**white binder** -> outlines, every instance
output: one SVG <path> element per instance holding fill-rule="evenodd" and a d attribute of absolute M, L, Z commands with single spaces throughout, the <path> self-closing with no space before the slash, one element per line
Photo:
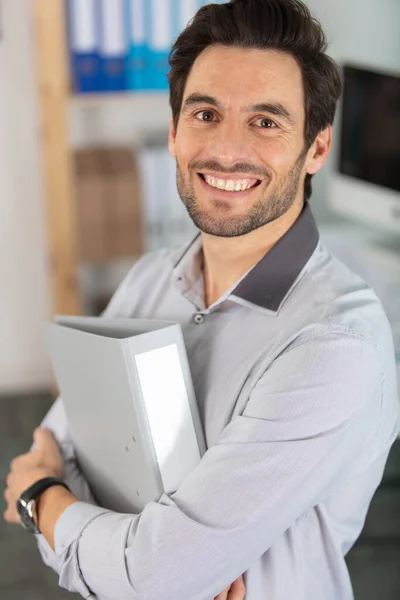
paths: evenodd
<path fill-rule="evenodd" d="M 180 0 L 180 30 L 183 30 L 194 16 L 200 7 L 198 4 L 197 0 Z"/>
<path fill-rule="evenodd" d="M 125 20 L 125 0 L 100 0 L 101 14 L 103 26 L 102 27 L 102 34 L 100 37 L 100 51 L 103 56 L 108 57 L 118 57 L 127 53 L 127 46 L 128 44 Z"/>
<path fill-rule="evenodd" d="M 96 0 L 69 0 L 70 24 L 71 48 L 73 52 L 84 53 L 89 53 L 97 51 L 97 37 L 95 12 L 96 8 Z"/>
<path fill-rule="evenodd" d="M 171 24 L 172 7 L 171 0 L 151 0 L 151 25 L 152 27 L 150 35 L 150 48 L 156 52 L 168 52 L 172 41 L 172 22 Z"/>
<path fill-rule="evenodd" d="M 206 449 L 180 325 L 172 322 L 88 317 L 55 317 L 55 323 L 46 324 L 46 336 L 56 379 L 62 396 L 71 435 L 80 465 L 100 505 L 119 512 L 139 513 L 149 501 L 157 501 L 163 493 L 173 493 L 189 473 L 198 465 Z"/>

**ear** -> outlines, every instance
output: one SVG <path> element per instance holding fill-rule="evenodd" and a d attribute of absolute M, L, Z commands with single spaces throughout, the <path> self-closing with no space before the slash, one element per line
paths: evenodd
<path fill-rule="evenodd" d="M 323 167 L 327 160 L 332 146 L 332 126 L 329 126 L 319 133 L 308 152 L 306 162 L 306 172 L 312 175 L 318 172 Z"/>
<path fill-rule="evenodd" d="M 170 153 L 173 158 L 176 158 L 175 142 L 176 138 L 176 133 L 174 125 L 173 118 L 171 118 L 170 121 L 169 131 L 168 142 L 168 148 Z"/>

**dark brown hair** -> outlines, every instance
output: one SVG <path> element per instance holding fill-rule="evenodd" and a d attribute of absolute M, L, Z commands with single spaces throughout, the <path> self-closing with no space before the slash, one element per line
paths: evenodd
<path fill-rule="evenodd" d="M 320 131 L 333 124 L 338 100 L 342 90 L 342 76 L 338 65 L 326 55 L 327 41 L 321 26 L 301 0 L 232 0 L 224 4 L 210 4 L 202 7 L 174 43 L 169 56 L 170 71 L 168 76 L 170 88 L 170 101 L 175 129 L 178 124 L 186 82 L 196 58 L 209 46 L 218 45 L 260 49 L 271 49 L 289 53 L 297 60 L 302 72 L 305 97 L 305 150 L 310 147 Z M 307 175 L 305 182 L 305 201 L 311 196 L 311 175 Z"/>

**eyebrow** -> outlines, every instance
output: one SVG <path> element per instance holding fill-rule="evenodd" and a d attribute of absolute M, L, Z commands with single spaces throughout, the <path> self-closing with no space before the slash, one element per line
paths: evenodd
<path fill-rule="evenodd" d="M 182 109 L 190 107 L 197 104 L 209 104 L 219 108 L 222 108 L 221 104 L 217 100 L 211 96 L 206 95 L 197 93 L 192 93 L 185 101 Z"/>
<path fill-rule="evenodd" d="M 282 118 L 287 121 L 291 125 L 295 125 L 294 121 L 290 113 L 286 107 L 280 103 L 259 103 L 246 108 L 246 112 L 260 112 L 269 113 Z"/>
<path fill-rule="evenodd" d="M 262 102 L 246 107 L 244 111 L 248 113 L 255 112 L 260 112 L 272 114 L 285 120 L 291 125 L 295 124 L 293 119 L 288 109 L 280 103 Z M 198 93 L 192 93 L 185 101 L 182 110 L 198 104 L 208 104 L 220 109 L 223 108 L 220 102 L 214 98 L 214 97 Z"/>

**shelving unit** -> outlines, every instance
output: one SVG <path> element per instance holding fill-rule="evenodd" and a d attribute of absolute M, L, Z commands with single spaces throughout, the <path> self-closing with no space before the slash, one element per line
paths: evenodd
<path fill-rule="evenodd" d="M 45 212 L 47 217 L 48 265 L 53 314 L 82 314 L 82 306 L 79 281 L 79 261 L 77 253 L 77 234 L 74 190 L 73 149 L 91 143 L 102 143 L 108 137 L 107 142 L 138 144 L 148 135 L 167 132 L 170 115 L 167 93 L 159 93 L 75 94 L 71 92 L 69 66 L 69 56 L 66 21 L 65 0 L 32 0 L 33 33 L 36 51 L 38 97 L 41 123 L 40 138 L 42 153 L 42 163 L 45 185 Z M 113 127 L 108 122 L 109 113 L 113 113 Z"/>
<path fill-rule="evenodd" d="M 108 94 L 110 93 L 88 94 L 71 94 L 69 99 L 71 104 L 78 106 L 82 106 L 86 107 L 91 106 L 95 107 L 107 104 L 111 101 L 114 103 L 141 102 L 144 98 L 148 98 L 148 94 L 136 94 L 128 92 L 116 93 Z M 153 97 L 159 96 L 159 93 L 154 93 Z"/>
<path fill-rule="evenodd" d="M 81 313 L 77 277 L 77 267 L 75 217 L 73 189 L 73 173 L 68 130 L 68 106 L 70 95 L 67 42 L 66 37 L 64 13 L 65 8 L 63 0 L 33 0 L 33 24 L 37 61 L 37 78 L 41 124 L 40 134 L 45 185 L 48 243 L 50 287 L 52 295 L 53 313 L 77 314 Z"/>

